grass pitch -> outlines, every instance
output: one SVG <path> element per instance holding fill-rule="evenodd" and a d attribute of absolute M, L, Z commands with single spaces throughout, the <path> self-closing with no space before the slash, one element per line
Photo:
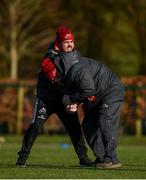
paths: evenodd
<path fill-rule="evenodd" d="M 121 168 L 113 170 L 109 170 L 93 168 L 83 168 L 79 167 L 78 160 L 68 137 L 66 136 L 39 136 L 36 141 L 34 145 L 31 153 L 27 163 L 28 164 L 26 168 L 19 168 L 15 166 L 15 162 L 17 157 L 17 153 L 19 150 L 21 145 L 22 137 L 14 136 L 5 136 L 6 142 L 0 145 L 0 178 L 3 179 L 35 179 L 33 178 L 40 179 L 100 179 L 105 178 L 112 179 L 146 179 L 146 137 L 140 138 L 128 137 L 124 137 L 120 138 L 118 149 L 118 153 L 119 157 L 122 162 L 123 166 Z M 89 149 L 89 155 L 93 160 L 94 158 L 91 151 Z M 65 146 L 61 145 L 65 142 Z M 66 144 L 70 144 L 67 146 L 66 148 Z"/>

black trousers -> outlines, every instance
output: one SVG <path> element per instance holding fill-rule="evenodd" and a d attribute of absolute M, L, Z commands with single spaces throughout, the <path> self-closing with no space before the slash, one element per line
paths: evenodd
<path fill-rule="evenodd" d="M 22 154 L 29 155 L 30 152 L 33 144 L 40 131 L 41 130 L 43 125 L 51 114 L 56 113 L 64 125 L 70 137 L 77 155 L 80 158 L 85 158 L 83 157 L 87 156 L 87 149 L 85 145 L 84 136 L 83 136 L 81 127 L 79 122 L 77 113 L 72 114 L 68 114 L 64 107 L 61 103 L 55 103 L 37 98 L 36 100 L 33 117 L 29 127 L 24 136 L 21 150 L 19 153 L 19 155 L 24 155 Z"/>
<path fill-rule="evenodd" d="M 118 140 L 119 123 L 120 119 L 120 107 L 122 102 L 118 101 L 120 102 L 104 102 L 96 104 L 93 108 L 88 108 L 88 106 L 83 106 L 84 110 L 84 119 L 82 125 L 83 131 L 85 135 L 87 141 L 97 159 L 102 160 L 108 162 L 117 162 L 119 161 L 116 154 L 116 151 Z"/>

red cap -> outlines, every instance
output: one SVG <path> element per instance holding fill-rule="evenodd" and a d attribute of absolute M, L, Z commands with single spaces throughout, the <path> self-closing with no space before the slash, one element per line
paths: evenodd
<path fill-rule="evenodd" d="M 69 28 L 62 26 L 61 26 L 57 29 L 56 33 L 57 37 L 56 38 L 57 43 L 60 43 L 66 40 L 70 40 L 74 41 L 74 36 Z"/>

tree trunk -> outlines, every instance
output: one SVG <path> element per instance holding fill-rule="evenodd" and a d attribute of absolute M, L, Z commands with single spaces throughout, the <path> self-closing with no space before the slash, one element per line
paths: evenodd
<path fill-rule="evenodd" d="M 17 80 L 17 75 L 18 63 L 18 59 L 16 46 L 14 46 L 14 43 L 12 43 L 10 49 L 10 53 L 11 67 L 11 76 L 10 74 L 11 79 L 15 80 L 16 78 Z"/>
<path fill-rule="evenodd" d="M 18 65 L 18 59 L 17 44 L 17 30 L 16 26 L 17 28 L 16 23 L 16 9 L 14 4 L 10 4 L 9 8 L 10 18 L 11 27 L 10 32 L 10 54 L 11 68 L 11 72 L 10 76 L 12 80 L 17 79 L 17 73 L 18 69 L 17 71 Z"/>

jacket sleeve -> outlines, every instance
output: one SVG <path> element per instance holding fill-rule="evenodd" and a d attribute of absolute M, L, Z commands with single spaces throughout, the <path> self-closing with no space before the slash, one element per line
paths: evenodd
<path fill-rule="evenodd" d="M 74 77 L 73 79 L 73 83 L 71 83 L 75 86 L 76 92 L 70 95 L 70 98 L 72 102 L 80 102 L 78 103 L 89 101 L 88 99 L 90 96 L 94 96 L 96 93 L 96 89 L 94 80 L 91 73 L 86 69 L 82 68 L 81 70 L 76 72 Z"/>

